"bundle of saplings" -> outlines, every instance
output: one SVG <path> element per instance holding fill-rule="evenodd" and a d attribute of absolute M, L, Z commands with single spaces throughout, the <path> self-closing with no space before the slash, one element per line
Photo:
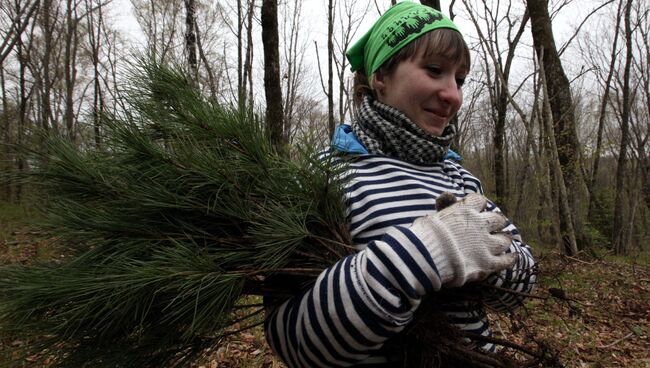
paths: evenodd
<path fill-rule="evenodd" d="M 220 336 L 251 323 L 238 312 L 247 295 L 289 296 L 310 283 L 325 268 L 353 252 L 347 229 L 339 172 L 346 164 L 334 165 L 308 148 L 278 152 L 266 135 L 263 122 L 249 109 L 227 108 L 202 96 L 180 68 L 142 61 L 129 77 L 129 90 L 120 98 L 125 107 L 121 114 L 103 116 L 103 138 L 98 148 L 76 147 L 61 137 L 45 136 L 46 148 L 30 160 L 36 166 L 26 177 L 41 195 L 46 219 L 43 229 L 57 240 L 65 255 L 46 262 L 0 266 L 0 333 L 29 340 L 33 352 L 45 349 L 56 356 L 54 363 L 63 366 L 177 366 L 190 363 L 198 352 L 219 342 Z M 436 342 L 428 355 L 438 360 L 442 354 L 466 356 L 463 337 L 423 322 L 410 332 L 425 342 L 428 335 L 447 341 L 447 345 Z M 504 366 L 502 360 L 490 358 L 494 366 Z"/>

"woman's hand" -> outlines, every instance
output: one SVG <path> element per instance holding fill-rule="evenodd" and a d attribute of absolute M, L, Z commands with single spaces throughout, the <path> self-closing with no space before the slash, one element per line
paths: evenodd
<path fill-rule="evenodd" d="M 413 223 L 411 230 L 419 235 L 423 243 L 429 250 L 440 275 L 441 281 L 444 286 L 453 287 L 461 286 L 468 282 L 482 280 L 490 274 L 513 266 L 518 257 L 516 253 L 505 253 L 512 241 L 512 235 L 508 232 L 500 232 L 507 224 L 507 219 L 500 213 L 485 211 L 487 200 L 484 196 L 477 194 L 469 194 L 464 199 L 449 206 L 432 215 L 419 218 Z"/>

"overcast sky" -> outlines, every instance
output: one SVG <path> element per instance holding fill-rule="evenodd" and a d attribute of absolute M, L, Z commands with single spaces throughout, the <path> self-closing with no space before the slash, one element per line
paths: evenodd
<path fill-rule="evenodd" d="M 303 21 L 301 25 L 301 37 L 306 46 L 306 55 L 309 75 L 306 77 L 314 95 L 324 98 L 319 82 L 314 41 L 318 42 L 321 59 L 327 55 L 326 43 L 327 31 L 327 0 L 303 0 Z M 602 2 L 598 0 L 575 0 L 560 12 L 553 22 L 555 36 L 558 47 L 564 44 L 588 12 Z M 143 47 L 144 41 L 138 24 L 134 17 L 130 0 L 114 0 L 112 5 L 117 27 L 127 35 L 127 39 L 137 48 Z M 454 11 L 456 15 L 455 21 L 469 42 L 477 36 L 473 25 L 465 15 L 464 7 L 461 1 L 457 0 Z M 355 38 L 358 39 L 371 25 L 378 16 L 375 1 L 371 0 L 371 9 Z M 261 32 L 257 28 L 256 33 L 256 68 L 262 70 Z M 390 0 L 375 0 L 383 12 L 390 4 Z M 528 65 L 524 62 L 517 62 L 514 67 L 523 69 L 522 75 L 527 74 Z M 441 5 L 443 13 L 448 13 L 450 0 L 442 0 Z M 580 65 L 574 65 L 570 62 L 566 62 L 565 68 L 569 74 L 571 69 L 579 69 Z M 523 42 L 531 44 L 530 35 L 526 34 Z M 530 49 L 523 48 L 521 52 L 527 52 L 526 57 L 530 56 Z M 524 6 L 523 0 L 519 2 L 515 1 L 516 6 Z M 221 1 L 223 2 L 235 4 L 234 0 Z M 256 86 L 257 91 L 261 92 L 262 86 Z M 364 1 L 358 0 L 357 5 L 361 6 Z M 572 54 L 569 50 L 564 58 Z M 327 63 L 321 62 L 325 69 Z M 573 59 L 569 56 L 568 60 Z"/>

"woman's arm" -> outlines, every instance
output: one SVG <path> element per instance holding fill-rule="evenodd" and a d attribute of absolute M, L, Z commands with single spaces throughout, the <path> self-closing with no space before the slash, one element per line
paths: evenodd
<path fill-rule="evenodd" d="M 340 261 L 322 273 L 312 288 L 304 293 L 285 302 L 267 319 L 266 334 L 271 347 L 290 367 L 349 366 L 365 359 L 381 347 L 387 339 L 403 330 L 410 321 L 423 295 L 441 287 L 440 277 L 432 260 L 427 251 L 421 251 L 423 246 L 407 228 L 396 227 L 380 241 L 373 242 L 364 250 Z M 394 266 L 413 263 L 416 258 L 421 263 L 408 272 L 399 272 Z M 407 253 L 406 249 L 419 250 Z"/>
<path fill-rule="evenodd" d="M 391 228 L 380 240 L 369 243 L 366 249 L 343 259 L 322 273 L 310 289 L 280 305 L 266 320 L 266 336 L 273 350 L 291 367 L 351 366 L 365 359 L 381 348 L 389 338 L 402 331 L 411 320 L 424 295 L 438 290 L 443 286 L 459 286 L 512 265 L 515 257 L 503 253 L 510 243 L 510 237 L 502 234 L 490 234 L 497 228 L 503 228 L 505 219 L 498 213 L 480 211 L 486 206 L 485 198 L 479 195 L 469 195 L 462 201 L 434 215 L 419 218 L 410 227 L 398 226 Z"/>

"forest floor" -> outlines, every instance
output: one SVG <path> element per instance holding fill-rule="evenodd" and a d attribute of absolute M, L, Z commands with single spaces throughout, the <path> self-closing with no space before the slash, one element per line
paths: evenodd
<path fill-rule="evenodd" d="M 534 246 L 540 269 L 538 286 L 526 306 L 512 316 L 492 315 L 495 336 L 538 350 L 543 348 L 566 368 L 579 367 L 617 367 L 650 368 L 650 244 L 644 244 L 644 251 L 634 251 L 628 256 L 613 256 L 601 248 L 572 258 L 561 255 L 555 250 L 544 246 Z M 36 259 L 49 259 L 59 256 L 56 247 L 25 221 L 33 215 L 20 208 L 0 203 L 0 264 L 19 262 L 28 263 Z M 262 329 L 259 327 L 229 336 L 216 347 L 205 352 L 204 357 L 193 364 L 193 368 L 286 367 L 273 357 L 264 340 Z M 0 367 L 48 367 L 47 360 L 40 356 L 20 356 L 15 352 L 25 343 L 0 333 Z"/>

